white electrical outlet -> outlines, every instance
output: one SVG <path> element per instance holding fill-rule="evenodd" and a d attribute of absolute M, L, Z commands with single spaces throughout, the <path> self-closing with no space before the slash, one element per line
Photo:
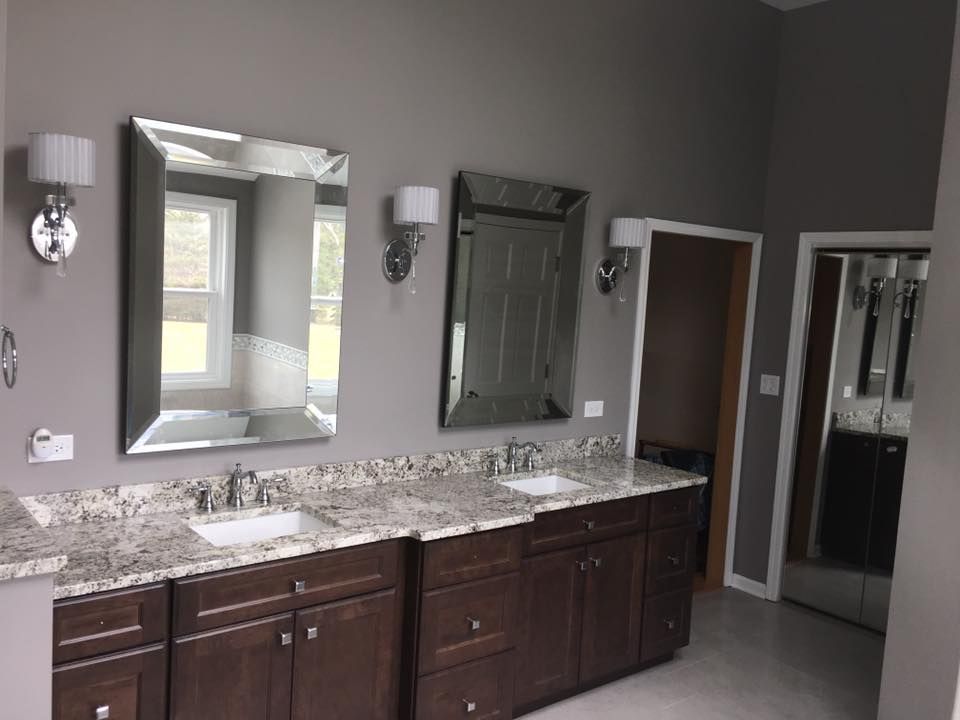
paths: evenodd
<path fill-rule="evenodd" d="M 74 435 L 52 435 L 49 430 L 39 429 L 27 439 L 27 459 L 29 464 L 42 463 L 72 460 L 74 456 Z"/>
<path fill-rule="evenodd" d="M 587 418 L 604 416 L 604 401 L 600 400 L 598 401 L 586 401 L 584 407 L 584 417 Z"/>
<path fill-rule="evenodd" d="M 853 391 L 852 386 L 843 386 L 843 398 L 848 399 L 852 397 Z"/>
<path fill-rule="evenodd" d="M 780 376 L 763 374 L 761 375 L 760 390 L 761 395 L 778 396 L 780 388 Z"/>

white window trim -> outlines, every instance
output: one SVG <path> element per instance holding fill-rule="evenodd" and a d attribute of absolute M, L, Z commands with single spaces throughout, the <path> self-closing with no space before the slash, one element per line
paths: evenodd
<path fill-rule="evenodd" d="M 223 389 L 231 387 L 236 239 L 236 200 L 167 191 L 164 206 L 209 212 L 211 218 L 210 286 L 207 290 L 195 289 L 163 288 L 163 296 L 202 296 L 210 298 L 207 331 L 207 372 L 161 375 L 161 391 Z"/>

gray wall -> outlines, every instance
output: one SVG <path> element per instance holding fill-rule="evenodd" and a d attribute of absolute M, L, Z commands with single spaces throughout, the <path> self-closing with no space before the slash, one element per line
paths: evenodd
<path fill-rule="evenodd" d="M 758 229 L 762 220 L 782 14 L 754 0 L 595 0 L 499 0 L 451 5 L 448 0 L 277 0 L 203 0 L 70 2 L 15 0 L 10 9 L 6 130 L 6 230 L 20 239 L 44 192 L 24 180 L 26 134 L 44 127 L 93 137 L 98 143 L 98 185 L 76 193 L 82 236 L 65 281 L 34 257 L 24 241 L 7 242 L 2 284 L 7 321 L 18 328 L 24 366 L 17 391 L 4 394 L 0 422 L 0 456 L 7 462 L 3 480 L 20 494 L 224 472 L 240 459 L 252 469 L 501 443 L 513 434 L 534 441 L 625 430 L 635 304 L 599 296 L 591 286 L 593 266 L 606 251 L 607 220 L 614 215 L 653 216 L 733 228 Z M 330 440 L 136 457 L 121 454 L 127 122 L 131 113 L 351 151 L 339 434 Z M 583 301 L 573 420 L 509 427 L 441 430 L 438 424 L 453 181 L 461 168 L 550 182 L 593 191 L 586 230 Z M 417 295 L 383 280 L 379 261 L 385 242 L 397 233 L 390 223 L 392 189 L 407 182 L 441 187 L 441 224 L 429 229 L 419 260 Z M 39 425 L 77 435 L 74 462 L 27 466 L 22 439 Z M 70 47 L 69 78 L 52 93 L 37 92 L 37 78 L 62 76 L 64 59 L 49 46 Z M 583 401 L 605 400 L 603 418 L 583 419 Z"/>
<path fill-rule="evenodd" d="M 905 476 L 880 698 L 880 719 L 927 718 L 934 720 L 958 717 L 955 704 L 960 653 L 960 617 L 958 613 L 960 582 L 956 559 L 960 556 L 960 526 L 957 522 L 960 492 L 956 469 L 960 468 L 960 446 L 957 442 L 957 429 L 960 425 L 960 382 L 917 382 L 911 436 Z M 918 378 L 952 378 L 960 361 L 960 333 L 956 332 L 956 309 L 960 304 L 960 285 L 955 281 L 960 268 L 960 104 L 960 40 L 955 47 L 934 230 L 934 242 L 928 288 L 924 334 L 916 357 Z M 933 328 L 943 328 L 944 332 L 929 332 Z"/>
<path fill-rule="evenodd" d="M 249 260 L 249 281 L 247 285 L 236 284 L 235 295 L 244 295 L 249 315 L 247 333 L 307 351 L 309 330 L 315 188 L 313 182 L 261 174 L 254 184 L 254 221 Z"/>
<path fill-rule="evenodd" d="M 637 438 L 714 453 L 716 449 L 718 418 L 734 245 L 714 239 L 657 234 L 652 245 L 647 313 L 638 414 Z"/>
<path fill-rule="evenodd" d="M 782 403 L 779 398 L 758 395 L 760 373 L 784 374 L 799 232 L 826 231 L 929 229 L 932 225 L 956 0 L 926 0 L 920 9 L 916 0 L 835 0 L 787 13 L 784 18 L 780 66 L 764 226 L 765 235 L 751 372 L 751 395 L 747 413 L 734 572 L 762 582 L 766 577 Z"/>
<path fill-rule="evenodd" d="M 0 695 L 2 701 L 1 718 L 51 718 L 53 622 L 53 575 L 43 575 L 0 582 Z"/>

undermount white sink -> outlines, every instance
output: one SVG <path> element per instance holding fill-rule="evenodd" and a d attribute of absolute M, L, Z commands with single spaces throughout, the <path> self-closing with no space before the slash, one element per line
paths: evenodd
<path fill-rule="evenodd" d="M 301 533 L 329 529 L 329 524 L 307 513 L 300 511 L 290 511 L 226 521 L 191 524 L 190 528 L 215 546 L 223 546 L 261 541 Z"/>
<path fill-rule="evenodd" d="M 527 494 L 536 496 L 547 495 L 589 488 L 588 485 L 557 475 L 544 476 L 514 480 L 501 481 L 500 484 Z"/>

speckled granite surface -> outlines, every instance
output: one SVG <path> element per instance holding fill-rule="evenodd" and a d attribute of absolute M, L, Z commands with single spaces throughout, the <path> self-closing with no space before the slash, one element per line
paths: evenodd
<path fill-rule="evenodd" d="M 0 581 L 15 579 L 57 572 L 65 566 L 67 561 L 66 555 L 54 542 L 50 532 L 39 525 L 11 491 L 0 487 Z"/>
<path fill-rule="evenodd" d="M 269 513 L 300 508 L 326 522 L 327 529 L 249 544 L 215 547 L 189 528 L 189 522 L 231 520 L 243 516 L 229 510 L 201 518 L 195 510 L 142 514 L 51 526 L 47 529 L 57 547 L 69 557 L 69 564 L 55 576 L 55 598 L 62 598 L 247 565 L 393 538 L 410 537 L 426 541 L 530 522 L 536 513 L 701 484 L 706 479 L 666 467 L 619 457 L 591 457 L 553 463 L 536 471 L 533 475 L 556 473 L 585 484 L 589 488 L 548 496 L 533 497 L 500 485 L 497 480 L 525 477 L 523 473 L 493 478 L 478 472 L 343 488 L 302 490 L 293 482 L 294 492 L 276 492 Z M 243 515 L 264 513 L 260 508 L 240 511 Z M 180 489 L 190 499 L 189 486 Z"/>
<path fill-rule="evenodd" d="M 902 438 L 910 438 L 911 415 L 904 413 L 896 413 L 890 412 L 881 414 L 878 408 L 834 413 L 833 429 L 843 432 L 874 436 L 879 433 L 881 437 Z"/>
<path fill-rule="evenodd" d="M 142 514 L 189 511 L 195 503 L 194 489 L 201 481 L 209 483 L 218 498 L 226 498 L 229 475 L 220 475 L 132 485 L 117 486 L 23 497 L 21 501 L 43 526 L 136 516 Z M 258 471 L 261 479 L 276 478 L 278 488 L 289 494 L 303 493 L 406 481 L 427 477 L 469 473 L 488 466 L 494 453 L 503 460 L 506 454 L 506 445 L 491 448 L 471 449 L 271 470 L 249 467 L 243 469 Z M 537 460 L 538 467 L 587 458 L 621 455 L 621 435 L 616 434 L 544 442 Z"/>

